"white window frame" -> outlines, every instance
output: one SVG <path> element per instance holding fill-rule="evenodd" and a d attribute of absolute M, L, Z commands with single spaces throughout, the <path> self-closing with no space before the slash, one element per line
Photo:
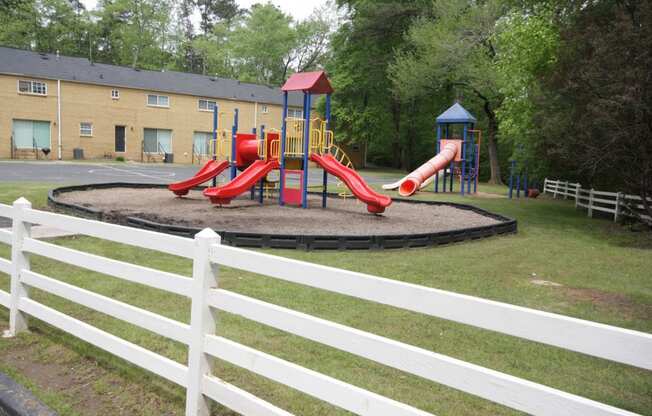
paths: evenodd
<path fill-rule="evenodd" d="M 208 99 L 205 99 L 201 98 L 203 99 L 198 99 L 198 110 L 200 111 L 209 112 L 213 112 L 214 110 L 207 105 L 212 102 L 214 107 L 217 106 L 217 101 Z M 206 104 L 206 108 L 202 108 L 201 106 L 201 102 L 205 102 Z"/>
<path fill-rule="evenodd" d="M 288 117 L 291 118 L 295 118 L 302 119 L 303 117 L 303 110 L 299 109 L 292 108 L 288 108 Z"/>
<path fill-rule="evenodd" d="M 42 81 L 31 80 L 19 79 L 17 83 L 17 90 L 19 94 L 31 95 L 40 96 L 47 96 L 48 86 L 46 82 Z M 21 91 L 20 86 L 21 83 L 29 83 L 29 91 Z M 39 84 L 42 86 L 43 92 L 35 92 L 35 85 Z"/>
<path fill-rule="evenodd" d="M 268 105 L 264 104 L 262 104 L 261 107 L 261 113 L 263 114 L 267 114 L 269 113 L 269 109 Z"/>
<path fill-rule="evenodd" d="M 92 137 L 93 135 L 93 123 L 91 122 L 80 122 L 80 136 L 83 137 Z M 85 125 L 86 123 L 89 127 L 90 132 L 89 133 L 85 133 L 84 130 L 83 125 Z"/>
<path fill-rule="evenodd" d="M 170 97 L 166 95 L 152 94 L 147 94 L 146 97 L 146 102 L 147 106 L 154 107 L 165 108 L 169 108 L 170 106 Z M 160 104 L 160 100 L 162 96 L 167 98 L 167 105 L 164 105 Z M 150 104 L 149 100 L 150 99 L 148 98 L 153 96 L 157 97 L 156 98 L 156 104 Z"/>
<path fill-rule="evenodd" d="M 111 92 L 111 98 L 114 100 L 118 100 L 120 97 L 120 91 L 117 89 L 112 89 Z"/>

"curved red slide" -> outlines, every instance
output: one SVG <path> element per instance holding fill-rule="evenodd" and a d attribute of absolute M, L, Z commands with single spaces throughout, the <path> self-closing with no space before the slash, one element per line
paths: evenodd
<path fill-rule="evenodd" d="M 458 146 L 454 143 L 447 143 L 444 147 L 438 154 L 408 175 L 400 185 L 399 190 L 399 194 L 402 196 L 411 196 L 417 191 L 422 183 L 433 175 L 446 167 L 456 157 L 458 150 Z"/>
<path fill-rule="evenodd" d="M 267 161 L 261 160 L 257 160 L 230 182 L 222 186 L 205 189 L 203 194 L 210 198 L 211 202 L 219 204 L 228 204 L 231 200 L 249 189 L 265 176 L 271 171 L 279 168 L 279 164 L 277 160 Z"/>
<path fill-rule="evenodd" d="M 190 189 L 203 183 L 217 176 L 229 166 L 229 161 L 218 161 L 210 160 L 192 177 L 183 181 L 173 183 L 168 186 L 169 190 L 180 196 L 186 195 Z"/>
<path fill-rule="evenodd" d="M 356 171 L 345 166 L 335 159 L 332 155 L 328 154 L 322 155 L 312 154 L 310 157 L 311 160 L 319 165 L 329 173 L 334 175 L 344 182 L 351 191 L 358 199 L 367 204 L 367 208 L 370 213 L 382 213 L 392 202 L 392 198 L 378 193 L 373 190 Z"/>

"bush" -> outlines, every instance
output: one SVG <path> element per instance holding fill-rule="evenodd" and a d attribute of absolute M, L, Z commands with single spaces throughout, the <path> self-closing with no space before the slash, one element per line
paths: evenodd
<path fill-rule="evenodd" d="M 125 162 L 125 158 L 123 156 L 119 156 L 115 158 L 116 161 L 121 162 Z"/>

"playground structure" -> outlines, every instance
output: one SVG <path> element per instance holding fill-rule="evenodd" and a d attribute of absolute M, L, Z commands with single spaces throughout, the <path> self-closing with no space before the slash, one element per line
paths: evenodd
<path fill-rule="evenodd" d="M 540 193 L 537 181 L 532 182 L 531 178 L 528 174 L 528 165 L 526 160 L 522 157 L 523 151 L 522 145 L 518 145 L 516 148 L 516 153 L 510 162 L 510 174 L 508 184 L 508 198 L 511 199 L 515 197 L 520 199 L 522 191 L 524 198 L 536 198 Z"/>
<path fill-rule="evenodd" d="M 383 189 L 398 189 L 400 196 L 410 196 L 434 182 L 434 192 L 440 192 L 440 177 L 441 179 L 441 192 L 454 192 L 455 176 L 459 177 L 459 191 L 462 196 L 466 193 L 473 193 L 477 192 L 481 138 L 481 131 L 474 128 L 477 119 L 457 102 L 436 118 L 437 130 L 436 155 L 411 173 L 395 183 L 383 185 Z M 470 187 L 473 182 L 473 191 Z"/>
<path fill-rule="evenodd" d="M 515 159 L 510 160 L 510 174 L 508 186 L 509 188 L 508 193 L 509 199 L 513 198 L 515 193 L 516 198 L 520 198 L 522 190 L 523 196 L 527 198 L 529 190 L 527 163 L 524 162 L 519 165 Z"/>
<path fill-rule="evenodd" d="M 229 204 L 231 200 L 249 190 L 253 200 L 257 190 L 259 203 L 263 203 L 263 198 L 276 183 L 269 180 L 268 174 L 275 170 L 279 171 L 278 189 L 279 205 L 297 205 L 307 209 L 309 161 L 323 168 L 322 197 L 322 208 L 327 206 L 328 174 L 332 174 L 348 187 L 355 196 L 367 205 L 368 212 L 380 214 L 391 204 L 391 198 L 374 192 L 354 169 L 347 155 L 335 144 L 330 126 L 331 94 L 333 90 L 324 71 L 293 74 L 282 88 L 284 95 L 282 128 L 280 132 L 273 130 L 266 131 L 262 126 L 259 139 L 255 133 L 237 133 L 237 114 L 236 110 L 230 139 L 218 134 L 218 109 L 214 108 L 214 129 L 211 144 L 212 159 L 193 178 L 170 185 L 169 189 L 179 196 L 186 194 L 192 188 L 213 178 L 213 186 L 204 190 L 203 194 L 214 203 L 222 205 Z M 301 91 L 303 95 L 303 118 L 288 117 L 288 93 L 292 91 Z M 325 120 L 311 116 L 312 97 L 320 94 L 326 94 Z M 216 186 L 216 176 L 230 166 L 230 182 L 221 186 Z M 288 186 L 290 176 L 298 178 L 298 188 Z"/>

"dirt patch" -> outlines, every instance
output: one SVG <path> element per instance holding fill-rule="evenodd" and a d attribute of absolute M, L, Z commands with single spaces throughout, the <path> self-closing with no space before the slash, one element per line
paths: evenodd
<path fill-rule="evenodd" d="M 111 188 L 62 193 L 57 197 L 60 201 L 99 209 L 111 216 L 131 216 L 154 221 L 200 228 L 208 227 L 221 231 L 232 231 L 283 234 L 328 235 L 388 235 L 430 233 L 498 224 L 498 220 L 474 212 L 446 205 L 415 204 L 395 201 L 383 215 L 368 214 L 366 205 L 353 198 L 343 199 L 329 198 L 327 209 L 321 209 L 321 197 L 314 195 L 309 196 L 309 210 L 291 206 L 279 207 L 276 199 L 266 199 L 263 205 L 244 197 L 234 200 L 228 205 L 220 206 L 211 204 L 199 191 L 191 191 L 185 198 L 176 198 L 166 189 Z"/>
<path fill-rule="evenodd" d="M 599 308 L 619 313 L 629 318 L 633 318 L 652 319 L 652 305 L 641 305 L 634 302 L 627 296 L 622 294 L 607 292 L 596 289 L 563 287 L 558 290 L 561 290 L 572 300 L 578 302 L 588 302 Z"/>
<path fill-rule="evenodd" d="M 58 401 L 66 404 L 61 408 L 57 409 L 61 415 L 72 413 L 93 416 L 118 415 L 179 415 L 183 413 L 181 403 L 169 401 L 155 391 L 125 379 L 103 367 L 93 360 L 82 356 L 60 344 L 53 344 L 43 340 L 36 329 L 35 333 L 3 341 L 2 354 L 0 354 L 0 363 L 28 379 L 42 391 L 58 397 Z"/>

